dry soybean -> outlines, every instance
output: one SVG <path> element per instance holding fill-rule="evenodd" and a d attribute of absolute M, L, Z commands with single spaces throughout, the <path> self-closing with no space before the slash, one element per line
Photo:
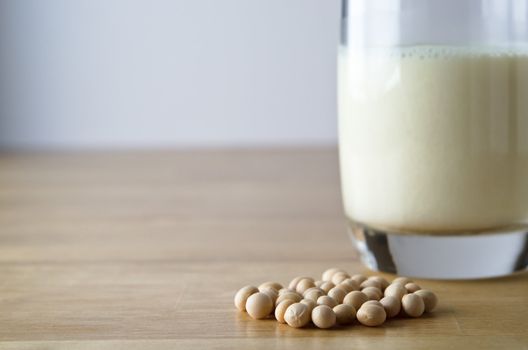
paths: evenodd
<path fill-rule="evenodd" d="M 361 274 L 349 275 L 347 271 L 336 267 L 323 272 L 321 280 L 315 281 L 312 277 L 301 276 L 294 278 L 285 288 L 280 282 L 270 281 L 259 284 L 258 288 L 252 285 L 248 285 L 238 290 L 234 297 L 234 303 L 237 309 L 248 314 L 252 319 L 264 319 L 274 315 L 278 323 L 285 323 L 294 328 L 306 327 L 311 321 L 317 328 L 328 329 L 337 324 L 342 327 L 354 324 L 355 318 L 363 325 L 371 327 L 380 326 L 389 319 L 400 316 L 419 317 L 425 312 L 432 312 L 438 304 L 438 298 L 432 291 L 424 289 L 407 277 L 397 277 L 391 283 L 381 276 L 373 276 L 367 277 Z"/>

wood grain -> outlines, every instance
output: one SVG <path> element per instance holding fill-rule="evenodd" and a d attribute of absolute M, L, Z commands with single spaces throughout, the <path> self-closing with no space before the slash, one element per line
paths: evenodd
<path fill-rule="evenodd" d="M 3 153 L 0 157 L 0 349 L 204 349 L 272 348 L 337 349 L 347 348 L 510 349 L 528 349 L 528 274 L 524 273 L 500 279 L 449 282 L 419 280 L 418 283 L 436 291 L 440 298 L 438 312 L 419 319 L 396 319 L 379 328 L 356 326 L 331 330 L 306 329 L 296 330 L 269 320 L 256 322 L 233 308 L 232 296 L 240 286 L 269 280 L 288 281 L 297 274 L 318 276 L 326 267 L 341 266 L 352 272 L 364 272 L 346 236 L 340 200 L 336 150 L 332 149 L 221 150 L 219 151 L 23 154 Z"/>

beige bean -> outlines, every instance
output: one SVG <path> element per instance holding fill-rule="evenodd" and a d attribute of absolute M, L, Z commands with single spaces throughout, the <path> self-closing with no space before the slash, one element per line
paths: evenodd
<path fill-rule="evenodd" d="M 265 293 L 259 292 L 249 296 L 246 302 L 246 309 L 248 313 L 252 318 L 257 319 L 261 319 L 265 318 L 270 315 L 273 310 L 273 303 L 271 298 Z"/>
<path fill-rule="evenodd" d="M 347 293 L 346 291 L 342 289 L 338 286 L 336 286 L 329 291 L 327 295 L 332 298 L 339 304 L 340 304 L 344 301 L 343 300 Z"/>
<path fill-rule="evenodd" d="M 348 292 L 353 291 L 358 291 L 360 290 L 359 283 L 358 283 L 350 278 L 348 278 L 339 284 L 339 286 L 345 286 L 348 288 Z"/>
<path fill-rule="evenodd" d="M 306 278 L 299 281 L 296 286 L 296 292 L 302 295 L 305 291 L 311 288 L 315 287 L 315 283 L 314 283 L 313 279 L 308 279 Z"/>
<path fill-rule="evenodd" d="M 331 282 L 335 284 L 333 285 L 337 285 L 343 281 L 351 277 L 350 276 L 348 273 L 344 272 L 336 272 L 332 277 Z"/>
<path fill-rule="evenodd" d="M 364 281 L 367 280 L 367 277 L 361 274 L 356 274 L 352 276 L 351 279 L 355 281 L 359 284 L 360 284 Z"/>
<path fill-rule="evenodd" d="M 295 290 L 297 285 L 300 280 L 305 278 L 307 277 L 302 276 L 298 276 L 294 278 L 293 278 L 288 285 L 288 289 Z"/>
<path fill-rule="evenodd" d="M 404 295 L 401 302 L 402 304 L 402 308 L 406 315 L 413 317 L 418 317 L 422 315 L 425 309 L 424 301 L 419 295 L 412 293 L 414 294 L 408 294 Z"/>
<path fill-rule="evenodd" d="M 283 324 L 286 323 L 284 316 L 287 308 L 291 305 L 295 303 L 293 300 L 288 299 L 281 302 L 276 306 L 275 311 L 275 317 L 278 322 Z"/>
<path fill-rule="evenodd" d="M 298 302 L 301 300 L 302 300 L 302 296 L 295 292 L 287 292 L 278 296 L 277 300 L 275 301 L 275 305 L 277 305 L 284 300 L 292 300 L 297 303 Z"/>
<path fill-rule="evenodd" d="M 413 293 L 419 290 L 421 290 L 421 287 L 417 284 L 413 282 L 409 283 L 408 283 L 404 286 L 408 293 Z"/>
<path fill-rule="evenodd" d="M 234 301 L 236 308 L 241 311 L 245 311 L 246 309 L 246 302 L 250 295 L 260 292 L 259 291 L 257 287 L 248 285 L 242 288 L 235 294 Z"/>
<path fill-rule="evenodd" d="M 382 292 L 389 284 L 389 282 L 384 278 L 380 276 L 371 276 L 367 279 L 376 281 L 380 284 Z"/>
<path fill-rule="evenodd" d="M 374 305 L 382 307 L 384 307 L 382 303 L 381 305 L 381 302 L 377 300 L 370 300 L 366 301 L 366 302 L 362 304 L 362 306 L 367 305 Z"/>
<path fill-rule="evenodd" d="M 373 287 L 366 287 L 365 289 L 364 287 L 361 291 L 368 296 L 369 300 L 380 300 L 383 295 L 383 294 L 379 288 Z"/>
<path fill-rule="evenodd" d="M 328 296 L 322 296 L 317 299 L 317 304 L 320 305 L 326 305 L 330 307 L 331 308 L 332 308 L 339 304 L 332 298 Z"/>
<path fill-rule="evenodd" d="M 339 288 L 343 290 L 346 294 L 354 290 L 348 285 L 343 283 L 341 283 L 334 287 L 335 288 Z"/>
<path fill-rule="evenodd" d="M 346 273 L 346 271 L 340 268 L 337 268 L 333 267 L 335 268 L 330 268 L 324 271 L 322 275 L 322 280 L 325 281 L 331 281 L 334 274 L 339 273 L 337 272 L 342 272 Z"/>
<path fill-rule="evenodd" d="M 296 291 L 288 288 L 283 288 L 279 290 L 278 289 L 278 294 L 279 296 L 285 293 L 290 292 L 294 292 Z"/>
<path fill-rule="evenodd" d="M 346 304 L 351 305 L 356 310 L 358 310 L 362 304 L 369 300 L 368 296 L 365 294 L 359 291 L 353 291 L 349 293 L 348 293 L 343 300 L 343 303 Z"/>
<path fill-rule="evenodd" d="M 316 301 L 315 301 L 311 299 L 304 299 L 299 302 L 302 303 L 308 306 L 308 309 L 310 314 L 314 307 L 315 308 L 317 306 Z"/>
<path fill-rule="evenodd" d="M 314 282 L 313 278 L 309 277 L 300 276 L 296 277 L 292 280 L 291 281 L 288 286 L 289 289 L 296 290 L 297 285 L 301 280 L 306 279 L 312 280 Z"/>
<path fill-rule="evenodd" d="M 387 287 L 384 292 L 385 297 L 386 296 L 394 296 L 396 299 L 401 300 L 404 295 L 407 294 L 407 290 L 405 288 L 402 284 L 396 283 L 398 284 L 392 284 Z"/>
<path fill-rule="evenodd" d="M 267 294 L 271 298 L 274 305 L 278 297 L 278 293 L 274 288 L 270 287 L 267 287 L 259 289 L 260 292 Z"/>
<path fill-rule="evenodd" d="M 356 316 L 356 311 L 351 305 L 345 304 L 341 304 L 334 307 L 333 310 L 336 315 L 336 320 L 338 324 L 344 325 L 352 323 L 355 320 Z"/>
<path fill-rule="evenodd" d="M 368 287 L 374 287 L 380 289 L 381 292 L 381 283 L 378 281 L 371 279 L 367 279 L 360 284 L 360 288 L 362 289 Z"/>
<path fill-rule="evenodd" d="M 335 287 L 335 284 L 329 281 L 325 281 L 320 287 L 325 293 L 328 293 L 329 290 Z"/>
<path fill-rule="evenodd" d="M 280 283 L 276 282 L 268 281 L 269 282 L 265 282 L 259 285 L 258 289 L 260 290 L 262 288 L 268 288 L 270 287 L 274 289 L 278 292 L 279 290 L 283 288 L 283 287 Z"/>
<path fill-rule="evenodd" d="M 391 284 L 400 284 L 404 286 L 405 284 L 413 282 L 414 281 L 407 277 L 399 277 L 395 279 L 394 279 Z"/>
<path fill-rule="evenodd" d="M 413 293 L 420 296 L 423 300 L 424 304 L 425 312 L 430 312 L 434 310 L 438 302 L 437 296 L 432 292 L 428 290 L 421 289 Z"/>
<path fill-rule="evenodd" d="M 385 322 L 386 318 L 386 313 L 383 307 L 377 306 L 379 305 L 375 305 L 369 304 L 371 305 L 362 305 L 358 311 L 356 317 L 360 323 L 366 326 L 377 326 L 381 325 Z"/>
<path fill-rule="evenodd" d="M 387 318 L 391 318 L 396 316 L 400 313 L 401 307 L 401 301 L 397 299 L 393 296 L 384 296 L 380 301 L 386 312 Z"/>
<path fill-rule="evenodd" d="M 319 297 L 327 294 L 322 290 L 320 288 L 314 287 L 309 289 L 304 292 L 303 297 L 306 299 L 310 299 L 316 302 Z"/>
<path fill-rule="evenodd" d="M 313 310 L 311 315 L 312 321 L 318 328 L 326 329 L 334 326 L 336 322 L 336 315 L 332 308 L 326 305 L 317 305 Z"/>
<path fill-rule="evenodd" d="M 381 276 L 373 276 L 367 277 L 361 274 L 351 276 L 341 268 L 331 268 L 324 272 L 321 280 L 316 281 L 310 277 L 295 277 L 285 288 L 278 282 L 268 281 L 261 284 L 257 287 L 248 285 L 242 288 L 235 294 L 234 303 L 238 310 L 245 311 L 254 319 L 262 319 L 274 315 L 279 323 L 286 323 L 293 327 L 304 327 L 312 320 L 315 326 L 321 328 L 330 328 L 336 324 L 345 325 L 351 323 L 356 318 L 365 326 L 377 326 L 383 324 L 387 319 L 400 315 L 412 317 L 419 317 L 425 312 L 430 312 L 437 306 L 438 300 L 435 294 L 428 290 L 422 290 L 420 286 L 407 277 L 396 277 L 391 284 Z"/>
<path fill-rule="evenodd" d="M 302 303 L 294 303 L 287 308 L 284 315 L 284 319 L 289 326 L 296 328 L 304 327 L 310 322 L 311 316 L 307 305 Z"/>

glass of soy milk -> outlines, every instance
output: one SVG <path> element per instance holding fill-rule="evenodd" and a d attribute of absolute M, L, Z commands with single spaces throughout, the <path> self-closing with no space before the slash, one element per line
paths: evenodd
<path fill-rule="evenodd" d="M 500 276 L 527 269 L 528 258 L 528 0 L 342 0 L 341 40 L 338 60 L 339 108 L 339 151 L 343 201 L 350 235 L 364 263 L 371 269 L 426 278 L 452 279 Z"/>

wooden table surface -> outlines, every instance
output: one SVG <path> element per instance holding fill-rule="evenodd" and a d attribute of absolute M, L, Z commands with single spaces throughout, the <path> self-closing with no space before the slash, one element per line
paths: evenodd
<path fill-rule="evenodd" d="M 528 273 L 500 279 L 450 282 L 418 280 L 421 284 L 437 292 L 440 302 L 437 312 L 419 319 L 394 319 L 377 329 L 357 325 L 334 330 L 294 329 L 271 320 L 255 321 L 234 309 L 232 298 L 238 287 L 268 280 L 288 281 L 296 275 L 318 276 L 326 267 L 339 266 L 353 273 L 368 272 L 359 263 L 346 235 L 341 207 L 335 149 L 218 151 L 27 154 L 3 153 L 0 159 L 0 349 L 243 349 L 254 348 L 353 349 L 476 348 L 528 349 Z"/>

